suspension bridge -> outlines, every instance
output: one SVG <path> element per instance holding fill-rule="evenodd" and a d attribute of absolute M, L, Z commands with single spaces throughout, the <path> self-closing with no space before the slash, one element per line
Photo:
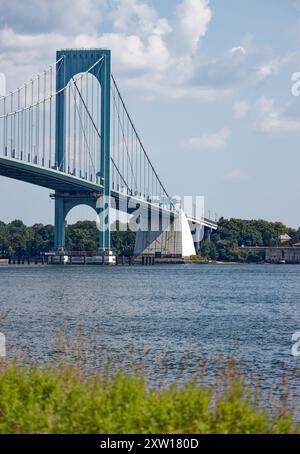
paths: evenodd
<path fill-rule="evenodd" d="M 99 222 L 99 252 L 109 258 L 112 254 L 110 241 L 112 209 L 130 214 L 137 226 L 135 254 L 154 254 L 183 256 L 192 255 L 195 250 L 195 243 L 199 243 L 204 235 L 217 228 L 216 223 L 196 213 L 187 215 L 171 198 L 154 167 L 130 116 L 115 79 L 111 72 L 111 51 L 102 49 L 68 49 L 57 51 L 55 64 L 35 76 L 21 87 L 0 99 L 0 175 L 50 189 L 55 206 L 55 250 L 61 253 L 65 250 L 65 222 L 67 215 L 75 206 L 85 204 L 97 210 Z"/>

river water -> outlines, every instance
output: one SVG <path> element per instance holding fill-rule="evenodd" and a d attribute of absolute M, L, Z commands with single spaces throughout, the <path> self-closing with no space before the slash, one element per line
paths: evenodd
<path fill-rule="evenodd" d="M 108 358 L 128 364 L 132 359 L 132 350 L 149 358 L 151 373 L 155 374 L 164 360 L 169 370 L 175 370 L 181 361 L 186 357 L 186 375 L 195 369 L 200 358 L 217 357 L 224 353 L 239 357 L 249 366 L 254 362 L 270 381 L 279 376 L 283 370 L 289 371 L 300 365 L 300 360 L 291 356 L 292 334 L 300 329 L 300 266 L 246 265 L 167 265 L 147 267 L 68 267 L 36 266 L 0 267 L 0 331 L 6 335 L 8 357 L 23 354 L 35 361 L 49 361 L 57 354 L 59 333 L 63 329 L 70 342 L 78 345 L 78 331 L 82 343 L 88 352 L 85 359 L 91 368 L 98 368 Z"/>

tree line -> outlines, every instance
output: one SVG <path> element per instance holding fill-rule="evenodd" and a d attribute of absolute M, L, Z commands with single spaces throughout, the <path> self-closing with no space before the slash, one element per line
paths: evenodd
<path fill-rule="evenodd" d="M 0 222 L 0 257 L 5 258 L 16 256 L 29 256 L 34 257 L 54 249 L 54 225 L 47 225 L 37 224 L 28 227 L 20 220 L 15 220 L 7 224 Z M 98 249 L 99 239 L 99 232 L 95 222 L 91 221 L 80 221 L 66 227 L 66 249 L 69 251 L 77 251 L 96 252 Z M 112 247 L 116 254 L 128 256 L 133 255 L 135 240 L 135 233 L 129 230 L 125 231 L 116 231 L 111 234 Z"/>
<path fill-rule="evenodd" d="M 269 222 L 262 220 L 253 220 L 227 219 L 221 218 L 219 221 L 218 230 L 213 232 L 210 241 L 206 240 L 202 242 L 198 255 L 207 260 L 256 262 L 264 259 L 261 252 L 247 250 L 246 247 L 264 246 L 281 246 L 279 236 L 287 233 L 291 239 L 287 244 L 291 246 L 300 242 L 300 230 L 290 228 L 279 222 Z M 0 257 L 5 258 L 16 256 L 36 256 L 54 249 L 54 226 L 38 224 L 27 226 L 19 219 L 9 223 L 0 222 Z M 98 241 L 99 233 L 94 221 L 80 221 L 66 227 L 66 250 L 71 251 L 77 251 L 96 252 L 98 248 Z M 133 256 L 135 240 L 135 233 L 127 229 L 127 231 L 114 231 L 111 236 L 112 248 L 117 255 Z"/>

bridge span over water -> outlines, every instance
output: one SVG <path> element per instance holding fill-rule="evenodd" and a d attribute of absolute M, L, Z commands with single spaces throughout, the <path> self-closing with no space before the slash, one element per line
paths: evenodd
<path fill-rule="evenodd" d="M 85 204 L 95 209 L 99 216 L 99 252 L 110 256 L 111 212 L 112 208 L 132 215 L 137 231 L 135 254 L 159 252 L 163 255 L 187 256 L 195 253 L 195 245 L 201 241 L 204 235 L 217 228 L 217 223 L 205 218 L 201 209 L 192 215 L 184 212 L 169 195 L 149 157 L 127 109 L 111 70 L 111 51 L 101 49 L 65 49 L 57 52 L 55 64 L 31 79 L 21 87 L 0 99 L 0 175 L 32 184 L 52 190 L 51 196 L 55 202 L 55 249 L 61 252 L 65 247 L 65 220 L 68 213 L 75 206 Z"/>

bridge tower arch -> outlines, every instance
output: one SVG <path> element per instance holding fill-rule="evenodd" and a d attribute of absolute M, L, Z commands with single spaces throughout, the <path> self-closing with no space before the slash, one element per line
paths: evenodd
<path fill-rule="evenodd" d="M 95 49 L 82 50 L 78 49 L 66 49 L 57 52 L 57 61 L 62 61 L 56 70 L 56 112 L 55 135 L 55 157 L 57 169 L 63 170 L 66 153 L 66 92 L 65 88 L 75 75 L 89 71 L 99 82 L 101 89 L 100 123 L 96 126 L 101 133 L 99 154 L 100 158 L 100 163 L 97 175 L 100 177 L 101 189 L 99 185 L 99 194 L 92 199 L 86 193 L 81 197 L 76 194 L 64 194 L 59 191 L 55 191 L 55 248 L 58 250 L 65 250 L 65 220 L 70 208 L 85 203 L 96 209 L 98 197 L 103 197 L 103 203 L 101 203 L 99 243 L 101 251 L 108 254 L 110 250 L 110 170 L 110 108 L 111 76 L 111 50 Z"/>

